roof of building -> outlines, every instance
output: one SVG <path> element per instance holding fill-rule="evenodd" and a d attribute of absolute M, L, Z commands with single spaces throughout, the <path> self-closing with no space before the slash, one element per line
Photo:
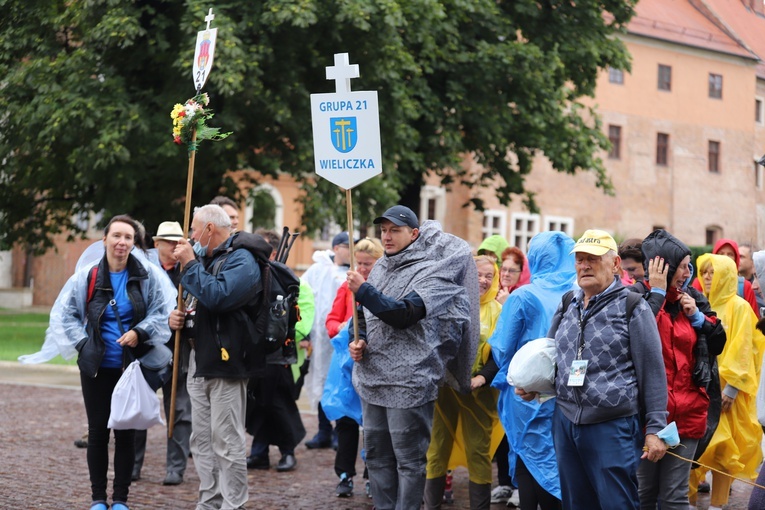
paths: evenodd
<path fill-rule="evenodd" d="M 747 58 L 759 58 L 745 44 L 730 35 L 722 28 L 720 23 L 713 21 L 714 15 L 710 13 L 702 14 L 703 4 L 698 8 L 693 6 L 689 0 L 640 0 L 635 7 L 636 13 L 628 25 L 628 32 L 637 35 Z M 737 3 L 743 7 L 740 0 L 718 0 L 714 3 Z"/>
<path fill-rule="evenodd" d="M 729 30 L 746 46 L 759 57 L 760 61 L 757 67 L 757 76 L 765 80 L 765 15 L 756 13 L 741 0 L 700 0 L 701 3 L 706 5 Z"/>

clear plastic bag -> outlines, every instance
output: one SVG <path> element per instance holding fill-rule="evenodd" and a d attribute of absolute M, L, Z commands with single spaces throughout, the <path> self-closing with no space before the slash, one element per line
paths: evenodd
<path fill-rule="evenodd" d="M 531 341 L 522 346 L 515 354 L 511 360 L 508 369 L 507 382 L 513 386 L 523 389 L 527 392 L 537 392 L 547 394 L 555 394 L 555 347 L 554 340 L 550 338 L 540 338 Z"/>
<path fill-rule="evenodd" d="M 139 362 L 136 360 L 131 363 L 123 373 L 113 390 L 111 402 L 111 411 L 108 423 L 108 428 L 118 430 L 127 430 L 131 429 L 144 430 L 158 424 L 164 425 L 165 423 L 161 415 L 158 396 L 151 388 L 144 378 Z"/>

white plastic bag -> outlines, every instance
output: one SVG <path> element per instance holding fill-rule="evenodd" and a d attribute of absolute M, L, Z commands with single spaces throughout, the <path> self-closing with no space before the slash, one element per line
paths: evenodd
<path fill-rule="evenodd" d="M 547 394 L 555 394 L 555 347 L 554 340 L 550 338 L 540 338 L 524 344 L 515 354 L 511 360 L 508 369 L 507 382 L 513 386 L 521 388 L 527 392 L 537 392 Z"/>
<path fill-rule="evenodd" d="M 132 362 L 122 374 L 113 391 L 111 402 L 111 411 L 108 423 L 108 428 L 118 430 L 126 430 L 133 429 L 142 430 L 147 429 L 154 425 L 160 424 L 164 425 L 164 421 L 161 415 L 158 395 L 153 391 L 144 378 L 139 361 Z"/>

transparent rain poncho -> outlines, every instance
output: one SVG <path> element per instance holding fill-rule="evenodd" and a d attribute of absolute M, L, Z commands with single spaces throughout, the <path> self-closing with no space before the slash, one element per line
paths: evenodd
<path fill-rule="evenodd" d="M 47 362 L 60 355 L 65 359 L 71 359 L 78 353 L 74 346 L 87 337 L 86 318 L 88 275 L 92 267 L 100 262 L 101 258 L 93 255 L 98 252 L 97 245 L 101 245 L 103 254 L 103 244 L 100 240 L 88 249 L 88 260 L 83 263 L 84 255 L 78 263 L 78 269 L 64 285 L 51 309 L 49 326 L 46 331 L 44 344 L 39 352 L 32 354 L 19 356 L 18 360 L 24 364 L 31 364 Z M 137 325 L 150 336 L 146 343 L 151 345 L 164 344 L 170 338 L 171 332 L 168 323 L 168 316 L 175 307 L 177 291 L 163 269 L 153 263 L 138 249 L 134 249 L 131 253 L 148 272 L 148 278 L 141 281 L 141 291 L 147 307 L 146 317 Z"/>

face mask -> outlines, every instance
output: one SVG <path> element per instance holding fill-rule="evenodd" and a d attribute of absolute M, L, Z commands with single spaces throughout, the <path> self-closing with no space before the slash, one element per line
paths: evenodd
<path fill-rule="evenodd" d="M 193 250 L 196 255 L 201 258 L 202 258 L 206 257 L 208 249 L 209 243 L 209 239 L 207 245 L 203 246 L 201 242 L 201 238 L 200 236 L 200 241 L 194 244 L 193 246 Z"/>

